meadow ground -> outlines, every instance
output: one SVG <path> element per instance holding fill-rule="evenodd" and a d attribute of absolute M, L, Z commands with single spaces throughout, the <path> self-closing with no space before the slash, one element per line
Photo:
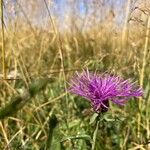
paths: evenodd
<path fill-rule="evenodd" d="M 103 1 L 93 0 L 87 2 L 83 0 L 82 7 L 78 7 L 81 1 L 68 1 L 68 7 L 58 8 L 60 2 L 54 3 L 50 3 L 54 1 L 39 0 L 27 2 L 20 0 L 5 3 L 1 0 L 1 27 L 0 48 L 1 52 L 0 59 L 0 118 L 0 150 L 40 150 L 48 149 L 55 150 L 91 150 L 92 148 L 96 150 L 146 150 L 150 149 L 150 71 L 150 40 L 150 6 L 149 1 L 133 1 L 129 0 L 125 2 L 118 1 L 118 5 L 113 1 Z M 102 116 L 99 126 L 97 127 L 89 102 L 79 96 L 67 92 L 68 83 L 75 73 L 75 71 L 80 71 L 88 67 L 91 72 L 97 71 L 99 73 L 107 72 L 121 76 L 125 79 L 130 78 L 138 83 L 144 90 L 144 96 L 139 98 L 131 98 L 124 107 L 119 107 L 111 103 L 109 111 Z M 40 16 L 45 12 L 45 16 Z"/>

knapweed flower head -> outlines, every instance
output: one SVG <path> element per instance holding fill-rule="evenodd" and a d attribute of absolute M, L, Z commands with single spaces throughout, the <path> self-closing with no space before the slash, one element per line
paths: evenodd
<path fill-rule="evenodd" d="M 81 96 L 85 98 L 90 101 L 92 106 L 96 112 L 104 112 L 108 110 L 109 106 L 109 101 L 111 101 L 116 104 L 120 105 L 124 105 L 126 101 L 130 99 L 132 97 L 138 97 L 143 95 L 143 90 L 134 83 L 136 82 L 132 82 L 128 79 L 129 80 L 124 80 L 124 79 L 118 76 L 110 75 L 106 73 L 102 74 L 91 73 L 87 70 L 80 73 L 76 72 L 76 77 L 75 75 L 73 79 L 72 77 L 70 84 L 69 91 L 73 93 Z"/>

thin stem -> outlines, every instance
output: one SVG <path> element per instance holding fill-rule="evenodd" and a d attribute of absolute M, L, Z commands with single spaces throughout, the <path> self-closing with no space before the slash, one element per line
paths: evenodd
<path fill-rule="evenodd" d="M 4 20 L 3 7 L 3 0 L 1 0 L 1 24 L 2 32 L 1 30 L 2 40 L 2 66 L 3 74 L 3 78 L 6 79 L 6 60 L 5 51 L 5 47 L 4 34 Z"/>
<path fill-rule="evenodd" d="M 142 88 L 144 81 L 144 75 L 146 63 L 147 60 L 146 59 L 148 51 L 149 36 L 150 32 L 150 13 L 148 17 L 147 27 L 145 41 L 143 54 L 142 67 L 140 75 L 140 85 Z M 141 117 L 140 113 L 142 109 L 142 100 L 141 99 L 143 98 L 140 98 L 139 103 L 139 108 L 140 112 L 138 114 L 138 131 L 137 129 L 138 134 L 137 132 L 138 137 L 140 137 L 140 129 Z"/>
<path fill-rule="evenodd" d="M 140 86 L 143 86 L 144 76 L 145 69 L 146 63 L 146 58 L 148 50 L 149 35 L 150 33 L 150 13 L 148 17 L 147 27 L 145 40 L 144 49 L 143 56 L 143 60 L 141 72 L 141 76 L 140 80 L 141 78 L 140 82 Z"/>
<path fill-rule="evenodd" d="M 58 50 L 61 62 L 62 75 L 64 83 L 65 91 L 66 107 L 68 104 L 68 94 L 67 90 L 66 77 L 64 62 L 64 52 L 62 44 L 63 43 L 60 36 L 59 32 L 56 28 L 55 23 L 53 19 L 50 11 L 48 7 L 48 5 L 46 1 L 47 0 L 44 0 L 45 5 L 48 12 L 49 17 L 50 21 L 50 22 L 52 25 L 52 27 L 56 36 L 56 41 L 58 46 Z M 67 128 L 68 128 L 68 124 L 66 118 L 64 118 L 66 123 Z M 65 112 L 68 113 L 68 111 Z M 64 107 L 63 104 L 62 106 Z"/>
<path fill-rule="evenodd" d="M 6 131 L 4 126 L 2 122 L 0 120 L 0 128 L 2 133 L 4 137 L 4 139 L 6 143 L 7 146 L 9 143 L 9 139 L 8 139 Z M 11 150 L 9 149 L 11 148 L 7 147 L 8 150 Z"/>
<path fill-rule="evenodd" d="M 51 13 L 48 7 L 48 5 L 46 1 L 47 0 L 44 0 L 45 5 L 48 12 L 49 18 L 53 28 L 55 34 L 57 38 L 56 37 L 57 41 L 58 47 L 60 57 L 61 63 L 62 72 L 64 80 L 64 84 L 66 93 L 66 100 L 67 98 L 67 92 L 66 77 L 65 72 L 64 61 L 64 57 L 62 43 L 60 36 L 55 26 L 55 23 L 51 15 Z"/>
<path fill-rule="evenodd" d="M 92 150 L 95 150 L 96 141 L 97 135 L 99 124 L 100 121 L 99 120 L 95 121 L 98 122 L 96 124 L 96 128 L 93 135 L 93 139 Z"/>

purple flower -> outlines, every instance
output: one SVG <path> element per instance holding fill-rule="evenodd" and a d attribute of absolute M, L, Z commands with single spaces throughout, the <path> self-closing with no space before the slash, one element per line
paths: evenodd
<path fill-rule="evenodd" d="M 125 80 L 118 76 L 114 76 L 107 74 L 99 74 L 89 73 L 89 71 L 88 70 L 81 73 L 79 73 L 77 72 L 75 77 L 71 80 L 70 85 L 69 91 L 75 94 L 82 96 L 91 102 L 92 106 L 96 112 L 104 112 L 108 110 L 109 106 L 109 101 L 111 101 L 119 105 L 124 105 L 126 101 L 132 97 L 136 97 L 144 95 L 143 94 L 143 90 L 134 83 L 129 80 Z"/>

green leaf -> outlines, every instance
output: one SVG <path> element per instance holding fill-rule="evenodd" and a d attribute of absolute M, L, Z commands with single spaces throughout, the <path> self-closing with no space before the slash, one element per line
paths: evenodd
<path fill-rule="evenodd" d="M 94 123 L 97 118 L 99 115 L 100 114 L 94 113 L 90 120 L 90 123 L 88 124 L 90 124 Z"/>

